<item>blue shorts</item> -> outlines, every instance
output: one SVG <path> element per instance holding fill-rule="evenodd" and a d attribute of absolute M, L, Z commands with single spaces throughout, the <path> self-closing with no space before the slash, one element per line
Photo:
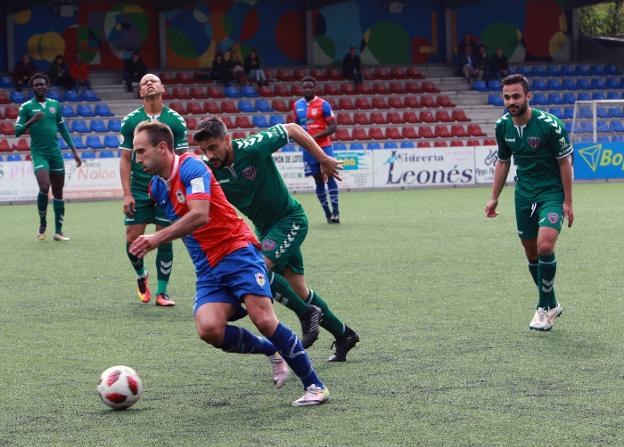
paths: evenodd
<path fill-rule="evenodd" d="M 314 176 L 320 173 L 320 164 L 307 150 L 303 150 L 304 173 L 306 177 L 309 176 Z M 331 145 L 329 145 L 321 148 L 329 156 L 333 156 L 333 150 Z"/>
<path fill-rule="evenodd" d="M 250 243 L 249 246 L 235 251 L 221 259 L 213 269 L 205 276 L 198 276 L 197 280 L 195 302 L 193 308 L 194 314 L 204 304 L 214 302 L 232 304 L 237 310 L 231 320 L 239 319 L 245 316 L 246 312 L 242 305 L 241 301 L 244 296 L 250 294 L 272 298 L 266 266 L 259 250 Z"/>

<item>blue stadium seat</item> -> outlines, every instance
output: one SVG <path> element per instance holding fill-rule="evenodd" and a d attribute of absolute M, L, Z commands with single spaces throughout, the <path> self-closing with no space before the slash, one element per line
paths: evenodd
<path fill-rule="evenodd" d="M 564 104 L 564 101 L 562 95 L 558 93 L 549 93 L 547 97 L 547 102 L 548 104 L 552 104 L 559 105 Z"/>
<path fill-rule="evenodd" d="M 610 77 L 606 79 L 606 84 L 605 88 L 610 89 L 618 89 L 620 86 L 620 81 L 618 78 L 614 77 Z"/>
<path fill-rule="evenodd" d="M 593 92 L 591 95 L 592 100 L 605 100 L 606 98 L 606 96 L 604 92 Z"/>
<path fill-rule="evenodd" d="M 545 66 L 541 65 L 536 65 L 532 67 L 531 72 L 531 76 L 546 76 L 547 74 L 547 70 Z"/>
<path fill-rule="evenodd" d="M 591 89 L 591 82 L 589 78 L 578 78 L 576 84 L 576 88 L 579 89 L 585 89 L 583 90 Z"/>
<path fill-rule="evenodd" d="M 97 119 L 92 119 L 90 123 L 90 129 L 92 132 L 103 133 L 107 132 L 107 130 L 103 120 Z"/>
<path fill-rule="evenodd" d="M 564 78 L 562 82 L 561 87 L 563 90 L 576 90 L 576 82 L 574 79 L 570 78 Z"/>
<path fill-rule="evenodd" d="M 91 151 L 83 151 L 85 152 L 81 152 L 80 155 L 82 159 L 92 159 L 96 158 L 96 156 L 95 152 Z"/>
<path fill-rule="evenodd" d="M 238 102 L 238 108 L 241 112 L 248 113 L 253 112 L 254 108 L 250 100 L 242 100 Z"/>
<path fill-rule="evenodd" d="M 495 79 L 488 81 L 488 86 L 490 90 L 495 91 L 500 91 L 502 86 L 500 81 Z"/>
<path fill-rule="evenodd" d="M 498 95 L 497 95 L 492 94 L 488 95 L 488 104 L 496 106 L 503 106 L 504 104 L 503 99 Z"/>
<path fill-rule="evenodd" d="M 270 105 L 269 102 L 263 99 L 259 99 L 255 101 L 255 110 L 259 112 L 263 112 L 265 113 L 270 112 L 274 111 L 273 110 Z"/>
<path fill-rule="evenodd" d="M 65 101 L 74 102 L 79 102 L 80 100 L 78 93 L 74 90 L 68 90 L 65 92 L 64 99 Z"/>
<path fill-rule="evenodd" d="M 346 144 L 342 143 L 333 143 L 332 145 L 332 149 L 335 150 L 347 150 L 347 148 Z"/>
<path fill-rule="evenodd" d="M 72 160 L 74 159 L 72 151 L 66 150 L 62 152 L 63 159 L 68 160 Z"/>
<path fill-rule="evenodd" d="M 10 101 L 13 103 L 20 104 L 26 101 L 26 97 L 23 92 L 12 91 L 9 96 Z"/>
<path fill-rule="evenodd" d="M 102 158 L 115 158 L 115 155 L 113 151 L 108 150 L 104 150 L 99 152 L 99 157 Z"/>
<path fill-rule="evenodd" d="M 600 132 L 608 132 L 609 130 L 609 122 L 604 120 L 597 120 L 596 127 L 597 131 Z"/>
<path fill-rule="evenodd" d="M 240 88 L 236 86 L 228 86 L 224 87 L 224 93 L 226 97 L 233 98 L 239 98 L 242 96 L 241 93 Z"/>
<path fill-rule="evenodd" d="M 616 66 L 613 64 L 607 64 L 605 67 L 605 74 L 609 75 L 613 75 L 618 74 L 618 70 Z"/>
<path fill-rule="evenodd" d="M 384 142 L 383 148 L 386 149 L 394 149 L 398 148 L 398 146 L 396 142 L 390 141 L 386 141 L 388 142 Z"/>
<path fill-rule="evenodd" d="M 576 97 L 574 93 L 564 93 L 563 96 L 563 100 L 564 104 L 575 104 L 576 100 Z"/>
<path fill-rule="evenodd" d="M 576 75 L 581 76 L 590 76 L 591 74 L 591 66 L 587 64 L 582 64 L 584 65 L 577 65 L 576 68 Z"/>
<path fill-rule="evenodd" d="M 375 142 L 372 142 L 367 144 L 367 148 L 370 150 L 381 149 L 381 145 L 379 143 Z"/>
<path fill-rule="evenodd" d="M 624 142 L 624 135 L 613 135 L 611 139 L 612 142 Z"/>
<path fill-rule="evenodd" d="M 258 91 L 257 91 L 256 87 L 252 86 L 243 86 L 241 89 L 241 94 L 246 97 L 259 97 Z"/>
<path fill-rule="evenodd" d="M 115 135 L 106 135 L 104 138 L 104 145 L 109 148 L 118 148 L 119 146 L 119 140 L 117 136 Z"/>
<path fill-rule="evenodd" d="M 591 108 L 587 107 L 581 107 L 578 112 L 578 116 L 581 118 L 586 119 L 591 119 L 592 117 L 592 112 Z"/>
<path fill-rule="evenodd" d="M 620 133 L 624 133 L 624 124 L 622 121 L 618 120 L 613 120 L 612 122 L 611 120 L 610 128 L 611 132 Z"/>
<path fill-rule="evenodd" d="M 402 141 L 400 145 L 400 148 L 414 148 L 414 143 L 411 141 Z"/>
<path fill-rule="evenodd" d="M 547 80 L 547 89 L 550 90 L 561 90 L 563 89 L 561 81 L 557 79 L 552 78 Z"/>
<path fill-rule="evenodd" d="M 576 74 L 576 67 L 573 65 L 567 64 L 562 66 L 562 75 L 565 76 L 575 76 Z"/>
<path fill-rule="evenodd" d="M 9 76 L 1 76 L 0 79 L 0 88 L 6 88 L 4 89 L 12 88 L 13 86 L 13 81 L 11 77 Z"/>
<path fill-rule="evenodd" d="M 488 88 L 485 82 L 486 81 L 476 80 L 473 83 L 473 89 L 479 91 L 488 91 Z"/>
<path fill-rule="evenodd" d="M 74 109 L 69 105 L 62 105 L 61 107 L 60 105 L 62 115 L 65 117 L 76 117 L 77 115 Z"/>
<path fill-rule="evenodd" d="M 8 162 L 15 161 L 21 161 L 22 159 L 21 155 L 19 154 L 10 154 L 7 156 L 7 160 Z"/>
<path fill-rule="evenodd" d="M 612 108 L 608 108 L 608 117 L 611 118 L 622 118 L 624 117 L 624 113 L 621 107 L 610 107 Z"/>
<path fill-rule="evenodd" d="M 561 76 L 562 72 L 562 67 L 559 65 L 549 65 L 547 68 L 547 75 L 550 76 L 557 77 Z"/>
<path fill-rule="evenodd" d="M 63 138 L 59 136 L 60 137 L 57 137 L 58 144 L 60 149 L 63 150 L 69 149 L 67 144 Z"/>
<path fill-rule="evenodd" d="M 252 117 L 252 122 L 253 126 L 261 128 L 264 128 L 269 127 L 269 123 L 264 115 L 258 115 Z"/>
<path fill-rule="evenodd" d="M 590 67 L 590 71 L 592 75 L 601 75 L 605 74 L 605 65 L 603 64 L 595 64 Z"/>
<path fill-rule="evenodd" d="M 607 99 L 612 100 L 616 99 L 616 100 L 621 98 L 621 96 L 619 92 L 613 91 L 611 91 L 607 93 Z"/>
<path fill-rule="evenodd" d="M 566 119 L 571 119 L 573 118 L 574 110 L 572 107 L 565 107 L 567 108 L 563 108 L 563 116 L 559 118 Z"/>
<path fill-rule="evenodd" d="M 532 98 L 531 103 L 535 105 L 542 105 L 547 104 L 547 100 L 546 96 L 542 93 L 534 93 Z"/>
<path fill-rule="evenodd" d="M 269 125 L 272 126 L 279 124 L 284 124 L 284 119 L 282 115 L 271 115 L 269 119 Z"/>
<path fill-rule="evenodd" d="M 86 144 L 89 148 L 96 149 L 102 149 L 105 147 L 98 136 L 92 136 L 92 135 L 86 137 Z"/>
<path fill-rule="evenodd" d="M 74 120 L 71 124 L 71 130 L 74 132 L 84 133 L 89 132 L 89 128 L 87 126 L 85 121 L 83 120 Z"/>
<path fill-rule="evenodd" d="M 87 101 L 93 102 L 100 101 L 100 99 L 95 93 L 93 90 L 87 89 L 82 92 L 80 96 L 82 100 Z"/>
<path fill-rule="evenodd" d="M 597 142 L 602 143 L 607 143 L 611 141 L 609 136 L 603 135 L 597 137 Z"/>
<path fill-rule="evenodd" d="M 284 146 L 279 150 L 282 152 L 297 152 L 297 146 L 293 144 L 289 144 L 285 146 Z"/>
<path fill-rule="evenodd" d="M 516 73 L 521 74 L 525 76 L 531 76 L 531 67 L 527 66 L 518 66 L 516 70 Z"/>
<path fill-rule="evenodd" d="M 86 149 L 86 146 L 81 136 L 75 135 L 73 137 L 72 135 L 72 140 L 74 143 L 75 148 L 80 149 Z"/>
<path fill-rule="evenodd" d="M 99 116 L 114 116 L 114 114 L 110 109 L 107 103 L 100 103 L 95 105 L 95 114 Z"/>
<path fill-rule="evenodd" d="M 76 111 L 79 116 L 86 117 L 93 117 L 96 115 L 95 114 L 89 105 L 85 104 L 81 104 L 77 106 L 77 110 Z"/>
<path fill-rule="evenodd" d="M 362 143 L 356 142 L 358 143 L 351 143 L 349 147 L 349 149 L 354 150 L 363 150 L 364 148 L 364 147 L 363 143 Z"/>
<path fill-rule="evenodd" d="M 120 132 L 121 130 L 121 121 L 118 119 L 112 119 L 108 121 L 108 130 L 112 132 Z"/>
<path fill-rule="evenodd" d="M 605 78 L 592 78 L 590 84 L 592 89 L 603 89 L 607 88 L 606 82 Z"/>
<path fill-rule="evenodd" d="M 577 98 L 578 101 L 587 101 L 591 100 L 591 96 L 590 94 L 586 92 L 581 92 L 583 93 L 578 93 Z"/>
<path fill-rule="evenodd" d="M 57 101 L 61 101 L 61 97 L 60 93 L 56 90 L 51 90 L 47 92 L 46 97 Z"/>
<path fill-rule="evenodd" d="M 566 121 L 564 124 L 566 132 L 571 133 L 572 131 L 572 122 L 570 121 Z"/>
<path fill-rule="evenodd" d="M 564 113 L 562 108 L 558 108 L 554 107 L 556 108 L 551 108 L 547 111 L 550 113 L 561 119 L 562 118 Z"/>
<path fill-rule="evenodd" d="M 577 123 L 578 125 L 578 130 L 576 130 L 580 133 L 592 133 L 593 131 L 593 127 L 591 122 L 587 121 L 581 121 Z"/>
<path fill-rule="evenodd" d="M 545 80 L 543 79 L 537 78 L 533 80 L 532 85 L 532 90 L 545 90 L 547 89 L 547 85 Z"/>

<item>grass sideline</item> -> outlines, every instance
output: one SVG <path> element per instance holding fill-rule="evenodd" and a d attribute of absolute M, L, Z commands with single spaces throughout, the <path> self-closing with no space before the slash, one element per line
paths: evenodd
<path fill-rule="evenodd" d="M 195 273 L 181 242 L 174 243 L 176 259 L 169 292 L 179 305 L 170 310 L 142 304 L 136 299 L 133 275 L 126 257 L 120 202 L 68 203 L 65 228 L 72 242 L 36 241 L 36 205 L 0 206 L 1 299 L 0 446 L 303 446 L 402 446 L 623 445 L 622 417 L 624 408 L 623 357 L 624 322 L 622 284 L 624 183 L 575 185 L 575 226 L 564 229 L 557 248 L 558 269 L 555 291 L 566 311 L 551 333 L 534 333 L 527 329 L 537 299 L 515 231 L 512 187 L 504 190 L 496 220 L 485 219 L 482 212 L 490 192 L 487 188 L 348 193 L 341 195 L 342 225 L 327 225 L 314 195 L 299 195 L 311 221 L 304 249 L 308 284 L 319 291 L 343 320 L 359 332 L 362 341 L 344 364 L 326 363 L 332 338 L 325 331 L 309 352 L 319 373 L 330 389 L 332 401 L 321 407 L 296 409 L 289 404 L 303 393 L 295 377 L 282 390 L 273 390 L 268 362 L 261 356 L 228 355 L 198 340 L 191 316 Z M 99 372 L 118 363 L 137 368 L 146 386 L 142 399 L 129 411 L 115 412 L 103 406 L 94 391 Z M 288 310 L 276 304 L 278 316 L 299 332 L 298 322 Z M 153 253 L 147 259 L 148 270 L 155 274 Z"/>

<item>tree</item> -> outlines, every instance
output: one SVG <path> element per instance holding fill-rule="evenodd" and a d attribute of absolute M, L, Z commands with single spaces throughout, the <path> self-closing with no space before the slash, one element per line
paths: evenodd
<path fill-rule="evenodd" d="M 619 0 L 610 2 L 593 5 L 585 7 L 579 9 L 579 27 L 582 32 L 591 36 L 616 37 L 624 35 L 624 0 Z"/>

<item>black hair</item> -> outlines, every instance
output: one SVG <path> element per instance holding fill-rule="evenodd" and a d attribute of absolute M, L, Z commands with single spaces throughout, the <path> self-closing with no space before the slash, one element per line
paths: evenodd
<path fill-rule="evenodd" d="M 224 122 L 220 118 L 216 117 L 209 117 L 203 119 L 197 124 L 195 132 L 193 134 L 193 139 L 195 142 L 199 142 L 214 138 L 223 139 L 227 133 L 227 128 Z"/>
<path fill-rule="evenodd" d="M 520 74 L 512 74 L 502 79 L 502 85 L 511 85 L 520 83 L 522 86 L 525 94 L 529 92 L 529 83 L 528 79 L 524 76 Z"/>
<path fill-rule="evenodd" d="M 312 82 L 316 87 L 316 82 L 317 82 L 315 78 L 311 76 L 306 76 L 301 79 L 301 85 L 302 85 L 306 82 Z"/>
<path fill-rule="evenodd" d="M 34 80 L 38 79 L 42 79 L 47 82 L 46 83 L 48 87 L 50 84 L 50 80 L 47 74 L 46 74 L 42 72 L 38 72 L 36 73 L 30 77 L 29 81 L 29 85 L 32 87 Z"/>

